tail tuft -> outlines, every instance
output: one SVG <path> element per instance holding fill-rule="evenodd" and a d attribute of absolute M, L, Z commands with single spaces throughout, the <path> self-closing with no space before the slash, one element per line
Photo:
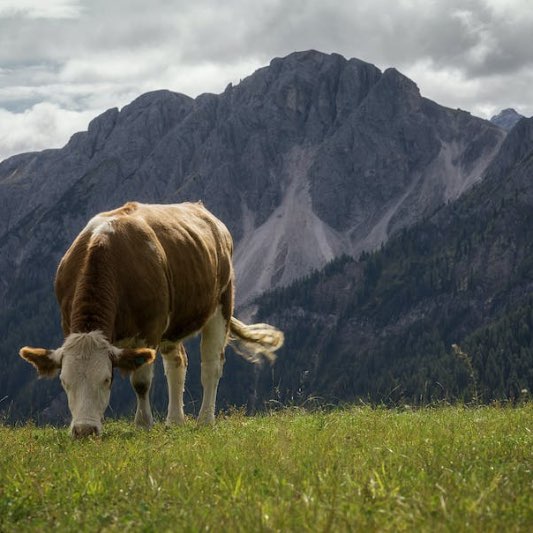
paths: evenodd
<path fill-rule="evenodd" d="M 234 350 L 245 359 L 253 363 L 260 363 L 264 357 L 272 364 L 276 358 L 275 352 L 283 345 L 284 339 L 283 333 L 275 327 L 262 323 L 247 325 L 232 317 L 230 323 L 230 334 L 229 341 Z"/>

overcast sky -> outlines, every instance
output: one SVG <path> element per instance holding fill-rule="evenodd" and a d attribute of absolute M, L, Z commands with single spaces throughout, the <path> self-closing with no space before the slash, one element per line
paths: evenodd
<path fill-rule="evenodd" d="M 527 116 L 533 115 L 533 0 L 47 0 L 0 0 L 0 160 L 15 153 L 63 146 L 74 132 L 87 129 L 88 121 L 110 107 L 121 107 L 146 91 L 164 88 L 194 96 L 204 92 L 221 92 L 229 82 L 235 83 L 274 58 L 310 48 L 365 60 L 383 69 L 393 66 L 416 82 L 423 95 L 451 108 L 459 107 L 486 118 L 509 106 Z"/>

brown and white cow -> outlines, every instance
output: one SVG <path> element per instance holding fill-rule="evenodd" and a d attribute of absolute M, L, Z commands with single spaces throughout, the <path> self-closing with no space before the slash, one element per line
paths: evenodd
<path fill-rule="evenodd" d="M 147 428 L 153 424 L 149 395 L 156 349 L 162 354 L 169 393 L 167 424 L 184 423 L 183 398 L 187 359 L 182 340 L 201 331 L 201 376 L 203 399 L 199 415 L 199 423 L 214 423 L 216 393 L 224 362 L 224 349 L 228 341 L 236 346 L 238 352 L 252 362 L 274 358 L 274 353 L 283 343 L 283 333 L 267 324 L 245 325 L 233 317 L 234 277 L 232 262 L 232 239 L 226 227 L 199 203 L 186 203 L 170 205 L 150 205 L 131 202 L 113 211 L 102 213 L 90 220 L 63 257 L 56 273 L 55 290 L 60 305 L 65 341 L 59 349 L 51 350 L 23 347 L 19 355 L 34 366 L 41 376 L 52 377 L 59 373 L 72 416 L 71 433 L 75 437 L 101 433 L 104 412 L 109 403 L 113 366 L 130 373 L 130 381 L 137 395 L 136 425 Z"/>

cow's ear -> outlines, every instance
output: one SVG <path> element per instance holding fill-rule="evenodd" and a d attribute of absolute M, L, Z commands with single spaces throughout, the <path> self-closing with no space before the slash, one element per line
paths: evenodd
<path fill-rule="evenodd" d="M 145 364 L 150 364 L 155 360 L 156 354 L 155 350 L 148 348 L 137 348 L 133 349 L 127 349 L 117 350 L 113 353 L 112 358 L 113 366 L 127 372 L 136 370 Z"/>
<path fill-rule="evenodd" d="M 35 367 L 40 377 L 52 378 L 58 375 L 61 366 L 61 354 L 59 350 L 52 351 L 47 349 L 27 347 L 23 347 L 19 352 L 20 357 L 21 357 Z"/>

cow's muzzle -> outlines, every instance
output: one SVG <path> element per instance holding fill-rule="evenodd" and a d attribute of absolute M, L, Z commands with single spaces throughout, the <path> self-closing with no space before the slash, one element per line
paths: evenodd
<path fill-rule="evenodd" d="M 74 439 L 84 438 L 93 435 L 99 435 L 100 431 L 96 425 L 88 424 L 78 424 L 72 426 L 71 430 L 71 434 Z"/>

